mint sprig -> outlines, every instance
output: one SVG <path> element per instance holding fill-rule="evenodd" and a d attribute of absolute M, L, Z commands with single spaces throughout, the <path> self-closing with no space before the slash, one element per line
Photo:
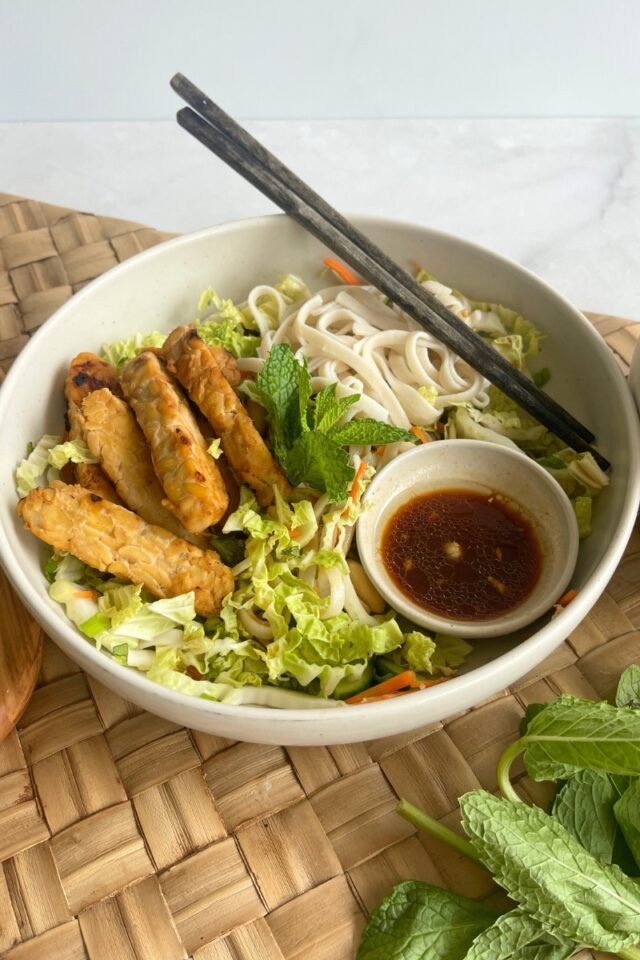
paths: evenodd
<path fill-rule="evenodd" d="M 270 418 L 272 446 L 276 457 L 293 484 L 306 483 L 322 492 L 326 492 L 332 501 L 339 502 L 346 499 L 355 473 L 345 447 L 351 445 L 366 446 L 402 442 L 416 442 L 416 437 L 406 430 L 368 418 L 356 418 L 345 423 L 343 421 L 349 410 L 361 397 L 357 394 L 336 398 L 336 384 L 331 384 L 312 398 L 312 383 L 306 362 L 300 363 L 287 343 L 272 346 L 269 356 L 256 380 L 256 391 Z"/>

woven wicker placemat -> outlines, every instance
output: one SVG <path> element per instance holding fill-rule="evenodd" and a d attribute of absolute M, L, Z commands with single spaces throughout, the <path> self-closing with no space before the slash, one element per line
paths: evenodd
<path fill-rule="evenodd" d="M 16 730 L 0 747 L 0 957 L 25 960 L 352 960 L 366 916 L 393 884 L 408 877 L 443 885 L 475 898 L 494 892 L 485 872 L 438 842 L 419 834 L 393 811 L 401 795 L 455 828 L 458 823 L 457 797 L 468 789 L 495 787 L 495 763 L 505 744 L 516 737 L 525 705 L 565 693 L 591 698 L 608 697 L 622 669 L 640 658 L 640 535 L 637 530 L 608 589 L 580 627 L 536 671 L 471 711 L 411 733 L 364 744 L 319 748 L 286 748 L 239 743 L 188 730 L 139 710 L 88 677 L 47 639 L 39 684 Z M 102 217 L 0 194 L 0 366 L 6 369 L 32 333 L 71 293 L 115 264 L 170 236 L 131 222 Z M 590 315 L 626 372 L 640 329 L 640 324 L 602 315 Z M 521 781 L 521 789 L 536 800 L 544 796 L 545 787 Z"/>

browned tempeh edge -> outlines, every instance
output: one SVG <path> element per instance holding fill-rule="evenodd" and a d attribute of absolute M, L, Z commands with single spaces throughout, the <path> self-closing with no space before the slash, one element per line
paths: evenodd
<path fill-rule="evenodd" d="M 190 731 L 140 711 L 88 677 L 47 640 L 37 689 L 17 729 L 0 747 L 0 956 L 14 960 L 120 960 L 132 958 L 219 960 L 352 960 L 365 915 L 394 883 L 412 876 L 482 898 L 493 893 L 484 873 L 413 830 L 392 811 L 398 796 L 406 796 L 449 824 L 457 822 L 457 796 L 479 784 L 494 789 L 495 762 L 503 746 L 515 737 L 525 705 L 564 693 L 590 697 L 609 695 L 622 668 L 640 658 L 640 534 L 635 532 L 615 576 L 589 616 L 565 643 L 530 675 L 469 712 L 412 733 L 365 744 L 307 749 L 248 745 Z M 80 284 L 166 235 L 135 225 L 0 194 L 0 364 L 6 368 L 31 333 Z M 640 324 L 599 314 L 590 316 L 626 372 Z M 542 800 L 547 787 L 520 782 L 524 794 Z"/>

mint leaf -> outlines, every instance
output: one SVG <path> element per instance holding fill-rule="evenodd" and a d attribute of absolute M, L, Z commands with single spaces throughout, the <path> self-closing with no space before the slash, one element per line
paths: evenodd
<path fill-rule="evenodd" d="M 337 383 L 332 383 L 318 392 L 315 398 L 313 418 L 313 426 L 316 430 L 327 410 L 334 404 L 336 397 Z"/>
<path fill-rule="evenodd" d="M 350 407 L 359 401 L 361 394 L 351 394 L 336 400 L 336 384 L 331 384 L 320 392 L 316 398 L 314 414 L 314 428 L 319 431 L 325 433 L 346 414 Z"/>
<path fill-rule="evenodd" d="M 287 456 L 285 469 L 292 483 L 297 484 L 304 480 L 321 491 L 326 492 L 332 501 L 339 502 L 347 498 L 349 486 L 355 474 L 346 451 L 324 434 L 313 431 L 303 434 L 296 442 Z"/>
<path fill-rule="evenodd" d="M 614 810 L 615 817 L 637 866 L 640 867 L 640 779 L 634 779 L 615 805 Z"/>
<path fill-rule="evenodd" d="M 283 464 L 286 460 L 286 454 L 302 431 L 300 413 L 301 381 L 306 373 L 296 359 L 289 344 L 276 344 L 272 348 L 266 361 L 256 380 L 256 386 L 262 402 L 270 416 L 274 447 L 277 458 Z"/>
<path fill-rule="evenodd" d="M 326 413 L 336 401 L 336 397 L 337 383 L 332 383 L 320 391 L 316 396 L 315 400 L 313 426 L 317 430 Z"/>
<path fill-rule="evenodd" d="M 585 770 L 579 772 L 566 783 L 556 796 L 551 814 L 597 859 L 603 863 L 612 863 L 614 859 L 614 851 L 618 830 L 618 826 L 614 813 L 614 805 L 620 798 L 621 794 L 613 778 L 608 774 L 593 770 Z"/>
<path fill-rule="evenodd" d="M 524 759 L 529 774 L 534 780 L 565 779 L 582 769 L 590 769 L 622 775 L 635 776 L 640 775 L 640 711 L 624 707 L 614 707 L 605 702 L 596 702 L 566 696 L 562 696 L 533 717 L 521 742 L 525 749 Z"/>
<path fill-rule="evenodd" d="M 477 854 L 496 880 L 528 915 L 558 935 L 599 950 L 616 952 L 635 945 L 640 938 L 640 885 L 624 875 L 617 866 L 601 864 L 558 822 L 539 808 L 498 798 L 482 790 L 467 793 L 460 801 L 464 828 Z"/>
<path fill-rule="evenodd" d="M 303 433 L 309 430 L 308 410 L 312 389 L 312 382 L 308 370 L 307 360 L 305 356 L 304 362 L 299 374 L 299 409 L 300 427 Z"/>
<path fill-rule="evenodd" d="M 578 948 L 574 941 L 548 932 L 542 928 L 541 924 L 520 909 L 515 909 L 498 918 L 492 926 L 484 930 L 474 941 L 464 960 L 537 960 L 566 960 L 574 954 Z"/>
<path fill-rule="evenodd" d="M 619 682 L 616 697 L 616 705 L 619 707 L 630 707 L 636 709 L 640 709 L 640 665 L 631 665 L 622 674 Z"/>
<path fill-rule="evenodd" d="M 359 399 L 359 394 L 336 399 L 336 385 L 332 384 L 318 394 L 314 404 L 311 400 L 312 382 L 305 360 L 302 365 L 297 361 L 289 344 L 276 344 L 271 349 L 268 357 L 256 380 L 255 393 L 269 414 L 273 452 L 293 485 L 305 482 L 328 494 L 332 501 L 343 501 L 348 495 L 348 486 L 355 474 L 344 446 L 352 444 L 361 445 L 390 443 L 402 440 L 415 441 L 415 437 L 406 431 L 371 419 L 359 419 L 340 426 L 336 425 Z"/>
<path fill-rule="evenodd" d="M 372 915 L 365 930 L 356 960 L 463 960 L 475 937 L 496 920 L 497 912 L 477 902 L 436 887 L 416 881 L 407 881 L 396 886 Z"/>
<path fill-rule="evenodd" d="M 330 430 L 328 434 L 333 441 L 341 445 L 378 445 L 403 441 L 415 443 L 418 439 L 415 435 L 401 428 L 368 418 L 358 418 Z"/>

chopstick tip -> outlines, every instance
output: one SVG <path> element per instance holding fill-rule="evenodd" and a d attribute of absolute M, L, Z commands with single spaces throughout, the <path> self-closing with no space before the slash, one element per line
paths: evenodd
<path fill-rule="evenodd" d="M 170 85 L 176 92 L 179 88 L 186 78 L 181 72 L 177 72 L 170 78 Z"/>

